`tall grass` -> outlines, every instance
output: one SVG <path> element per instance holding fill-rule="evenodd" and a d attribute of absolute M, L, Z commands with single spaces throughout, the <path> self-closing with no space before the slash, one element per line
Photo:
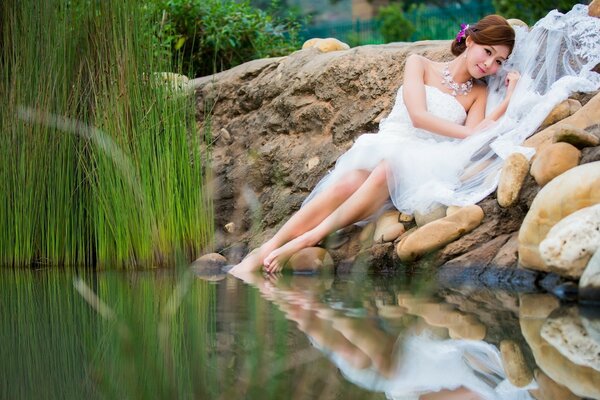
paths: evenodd
<path fill-rule="evenodd" d="M 183 249 L 190 259 L 210 243 L 212 232 L 211 203 L 203 192 L 203 164 L 195 131 L 194 102 L 190 96 L 165 84 L 156 72 L 171 70 L 170 60 L 161 58 L 154 45 L 151 22 L 137 0 L 3 0 L 0 4 L 0 92 L 3 104 L 0 109 L 0 259 L 1 265 L 22 266 L 34 263 L 69 265 L 94 265 L 103 267 L 149 266 L 171 262 L 177 249 Z"/>

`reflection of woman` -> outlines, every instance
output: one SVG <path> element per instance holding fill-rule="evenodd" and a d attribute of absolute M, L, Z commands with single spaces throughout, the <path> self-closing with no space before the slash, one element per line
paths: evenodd
<path fill-rule="evenodd" d="M 339 369 L 348 380 L 368 390 L 384 392 L 388 398 L 402 400 L 470 399 L 474 400 L 489 399 L 532 399 L 526 389 L 513 387 L 505 378 L 498 350 L 493 346 L 484 342 L 465 340 L 437 339 L 426 331 L 403 332 L 399 338 L 381 329 L 374 319 L 350 317 L 320 301 L 318 285 L 322 281 L 315 278 L 294 276 L 285 281 L 270 277 L 264 278 L 257 275 L 248 275 L 249 282 L 256 286 L 267 299 L 274 302 L 285 313 L 287 318 L 296 322 L 299 329 L 307 335 L 313 345 L 327 356 Z"/>
<path fill-rule="evenodd" d="M 448 63 L 439 63 L 414 55 L 408 58 L 405 69 L 404 84 L 399 90 L 393 110 L 380 126 L 380 133 L 360 136 L 354 146 L 336 162 L 336 168 L 319 183 L 302 208 L 268 241 L 229 272 L 235 274 L 264 268 L 268 272 L 278 272 L 292 254 L 305 247 L 313 246 L 333 231 L 369 217 L 390 200 L 398 210 L 408 212 L 425 211 L 435 204 L 464 205 L 476 203 L 494 190 L 503 157 L 519 149 L 518 145 L 537 128 L 552 107 L 575 90 L 591 91 L 600 86 L 600 80 L 588 71 L 600 60 L 600 50 L 597 45 L 600 23 L 586 14 L 586 7 L 580 6 L 566 16 L 554 12 L 538 23 L 531 33 L 523 33 L 520 47 L 511 58 L 508 68 L 519 70 L 526 79 L 517 87 L 518 74 L 505 74 L 490 82 L 491 96 L 487 95 L 485 85 L 473 79 L 493 76 L 506 61 L 513 48 L 514 32 L 502 17 L 494 16 L 486 17 L 475 25 L 463 27 L 452 44 L 453 53 L 458 57 Z M 500 124 L 490 124 L 505 114 L 508 107 L 508 114 Z"/>

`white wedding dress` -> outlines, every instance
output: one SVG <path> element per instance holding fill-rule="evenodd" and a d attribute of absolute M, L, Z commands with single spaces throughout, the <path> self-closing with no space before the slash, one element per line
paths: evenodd
<path fill-rule="evenodd" d="M 392 112 L 380 124 L 379 133 L 360 135 L 351 149 L 337 160 L 335 168 L 319 182 L 304 204 L 352 170 L 373 170 L 382 160 L 388 163 L 388 187 L 391 201 L 398 210 L 409 213 L 416 211 L 426 212 L 437 204 L 464 206 L 477 203 L 496 189 L 503 160 L 516 151 L 532 157 L 535 149 L 521 147 L 522 142 L 536 131 L 550 111 L 574 91 L 591 92 L 600 89 L 600 75 L 591 71 L 600 61 L 600 18 L 588 17 L 587 6 L 577 5 L 568 14 L 552 11 L 530 30 L 516 27 L 516 42 L 513 53 L 501 72 L 488 79 L 488 112 L 494 108 L 505 96 L 504 78 L 509 70 L 518 70 L 521 76 L 506 114 L 490 128 L 462 140 L 447 137 L 415 128 L 412 124 L 403 101 L 402 86 L 398 91 Z M 434 87 L 426 86 L 427 110 L 435 115 L 462 125 L 467 117 L 465 111 L 454 97 Z"/>

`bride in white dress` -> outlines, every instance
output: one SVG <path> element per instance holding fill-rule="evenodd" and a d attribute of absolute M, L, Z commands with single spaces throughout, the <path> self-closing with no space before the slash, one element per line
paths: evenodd
<path fill-rule="evenodd" d="M 302 248 L 313 246 L 336 230 L 368 218 L 390 202 L 399 210 L 410 213 L 427 210 L 436 204 L 459 205 L 476 204 L 495 189 L 503 158 L 516 151 L 532 156 L 532 149 L 525 149 L 519 145 L 535 131 L 552 108 L 574 91 L 592 91 L 600 87 L 600 75 L 589 71 L 600 62 L 600 19 L 587 16 L 587 6 L 578 5 L 566 15 L 554 11 L 537 23 L 531 31 L 517 30 L 515 54 L 508 60 L 515 44 L 515 32 L 503 17 L 494 15 L 486 17 L 474 25 L 463 25 L 452 45 L 452 51 L 456 58 L 448 63 L 441 63 L 413 54 L 406 61 L 403 86 L 399 89 L 393 109 L 388 117 L 381 122 L 379 133 L 361 135 L 351 149 L 338 159 L 334 170 L 324 177 L 305 201 L 302 208 L 287 221 L 274 236 L 229 271 L 235 275 L 263 268 L 268 274 L 280 271 L 289 257 Z M 488 79 L 487 88 L 480 78 Z"/>

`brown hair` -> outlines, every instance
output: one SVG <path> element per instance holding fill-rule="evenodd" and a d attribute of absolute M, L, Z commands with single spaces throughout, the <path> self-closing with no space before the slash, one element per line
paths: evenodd
<path fill-rule="evenodd" d="M 509 49 L 509 54 L 512 52 L 515 40 L 515 34 L 513 29 L 504 17 L 497 15 L 490 15 L 483 18 L 476 24 L 469 27 L 465 32 L 466 36 L 458 40 L 458 38 L 454 39 L 451 45 L 451 51 L 456 56 L 462 54 L 466 48 L 466 37 L 470 37 L 476 44 L 483 45 L 506 45 Z"/>

